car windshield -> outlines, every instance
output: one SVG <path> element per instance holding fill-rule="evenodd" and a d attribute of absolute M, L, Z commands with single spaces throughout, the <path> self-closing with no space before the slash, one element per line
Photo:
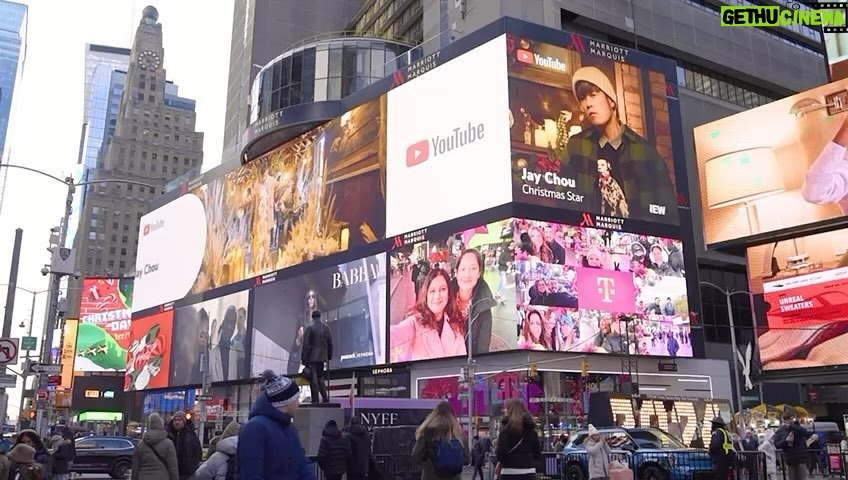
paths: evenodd
<path fill-rule="evenodd" d="M 628 431 L 640 448 L 657 449 L 666 449 L 687 448 L 682 443 L 664 431 L 657 429 L 636 429 Z"/>

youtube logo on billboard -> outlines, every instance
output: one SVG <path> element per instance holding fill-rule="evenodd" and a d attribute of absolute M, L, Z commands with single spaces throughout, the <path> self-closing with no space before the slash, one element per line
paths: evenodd
<path fill-rule="evenodd" d="M 517 58 L 519 62 L 530 64 L 535 64 L 535 60 L 533 52 L 523 49 L 517 49 Z"/>
<path fill-rule="evenodd" d="M 407 167 L 412 167 L 422 163 L 428 159 L 430 155 L 429 147 L 429 143 L 427 139 L 423 139 L 410 145 L 407 149 L 406 154 L 406 163 Z"/>
<path fill-rule="evenodd" d="M 389 90 L 386 101 L 386 234 L 389 238 L 511 202 L 512 198 L 512 173 L 509 131 L 508 71 L 507 64 L 513 53 L 507 54 L 506 36 L 502 35 L 456 58 L 452 59 Z M 457 87 L 457 79 L 479 79 L 472 88 Z M 430 188 L 436 187 L 438 194 L 428 194 Z"/>

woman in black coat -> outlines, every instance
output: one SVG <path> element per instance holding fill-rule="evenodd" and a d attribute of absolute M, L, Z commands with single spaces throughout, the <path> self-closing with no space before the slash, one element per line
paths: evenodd
<path fill-rule="evenodd" d="M 541 444 L 535 428 L 535 422 L 521 399 L 513 398 L 506 401 L 506 414 L 502 420 L 496 448 L 496 457 L 499 464 L 500 480 L 535 480 L 536 464 L 541 458 Z"/>
<path fill-rule="evenodd" d="M 317 457 L 318 463 L 324 474 L 326 480 L 340 480 L 346 472 L 348 462 L 351 455 L 351 449 L 348 440 L 342 436 L 342 433 L 334 420 L 330 420 L 326 424 L 322 433 L 322 436 Z"/>

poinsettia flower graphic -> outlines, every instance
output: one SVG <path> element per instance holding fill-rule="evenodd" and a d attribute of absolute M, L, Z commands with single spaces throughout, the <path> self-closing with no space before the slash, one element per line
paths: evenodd
<path fill-rule="evenodd" d="M 425 380 L 425 384 L 420 393 L 421 398 L 438 399 L 457 398 L 459 393 L 459 381 L 458 377 L 439 377 Z"/>

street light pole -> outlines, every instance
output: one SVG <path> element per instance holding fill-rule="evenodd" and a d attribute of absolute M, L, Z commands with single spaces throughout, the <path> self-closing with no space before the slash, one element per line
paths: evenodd
<path fill-rule="evenodd" d="M 66 186 L 67 190 L 64 213 L 62 223 L 59 228 L 59 236 L 56 248 L 64 248 L 66 243 L 70 219 L 73 209 L 73 200 L 76 187 L 96 184 L 111 183 L 129 184 L 155 188 L 153 184 L 126 179 L 99 179 L 83 182 L 75 182 L 72 176 L 61 178 L 34 168 L 27 166 L 3 163 L 0 167 L 15 168 L 36 173 L 61 183 Z M 58 314 L 58 303 L 62 277 L 68 274 L 68 272 L 51 272 L 51 281 L 47 312 L 45 320 L 41 359 L 41 363 L 48 365 L 52 363 L 51 352 L 55 327 Z M 43 416 L 40 411 L 37 415 L 37 431 L 41 434 L 45 433 L 43 429 Z M 39 384 L 42 388 L 47 386 L 47 375 L 41 374 L 39 378 Z"/>
<path fill-rule="evenodd" d="M 468 430 L 467 435 L 468 447 L 471 448 L 473 440 L 473 429 L 475 392 L 476 374 L 474 370 L 473 347 L 472 328 L 482 311 L 476 314 L 469 321 L 467 326 L 466 339 L 467 359 L 466 372 L 468 387 Z M 490 301 L 490 299 L 485 298 L 471 304 L 468 310 L 472 312 L 476 306 L 481 303 Z"/>
<path fill-rule="evenodd" d="M 729 321 L 732 351 L 733 378 L 733 382 L 736 393 L 736 399 L 738 411 L 741 419 L 741 414 L 743 407 L 742 398 L 741 383 L 739 379 L 739 372 L 737 356 L 738 348 L 735 329 L 735 322 L 733 314 L 731 298 L 735 295 L 746 295 L 751 296 L 750 292 L 742 290 L 734 290 L 724 289 L 713 283 L 701 280 L 700 285 L 709 287 L 719 292 L 725 296 L 727 312 Z"/>

